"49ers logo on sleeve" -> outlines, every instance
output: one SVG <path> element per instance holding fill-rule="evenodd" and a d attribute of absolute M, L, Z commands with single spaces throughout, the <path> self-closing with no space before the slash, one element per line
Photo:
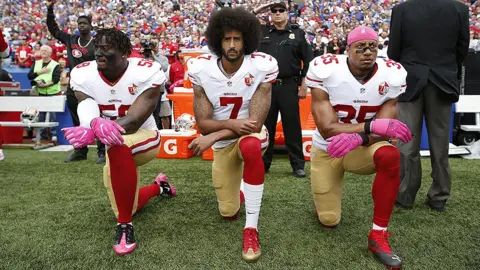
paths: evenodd
<path fill-rule="evenodd" d="M 384 82 L 380 84 L 379 87 L 378 91 L 380 95 L 385 95 L 389 90 L 389 86 L 387 82 Z"/>
<path fill-rule="evenodd" d="M 132 95 L 134 95 L 138 93 L 138 90 L 136 85 L 134 84 L 130 87 L 128 87 L 129 93 Z"/>
<path fill-rule="evenodd" d="M 244 78 L 245 84 L 248 86 L 250 86 L 254 84 L 255 80 L 253 75 L 249 73 L 247 73 Z"/>

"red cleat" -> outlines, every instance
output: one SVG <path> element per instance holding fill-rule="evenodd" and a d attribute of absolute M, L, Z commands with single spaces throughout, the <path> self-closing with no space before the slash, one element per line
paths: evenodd
<path fill-rule="evenodd" d="M 392 252 L 388 241 L 388 237 L 390 237 L 391 233 L 386 231 L 380 230 L 371 230 L 368 239 L 368 247 L 369 251 L 373 253 L 377 259 L 385 265 L 387 269 L 392 269 L 397 270 L 401 269 L 402 263 L 402 259 L 398 256 Z"/>
<path fill-rule="evenodd" d="M 260 244 L 258 238 L 258 233 L 256 229 L 254 228 L 245 228 L 243 232 L 243 244 L 242 257 L 245 261 L 249 262 L 253 262 L 258 260 L 260 258 L 261 254 Z"/>

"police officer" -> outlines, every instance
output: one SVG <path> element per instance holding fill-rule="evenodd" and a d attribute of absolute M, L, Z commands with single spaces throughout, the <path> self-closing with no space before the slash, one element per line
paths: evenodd
<path fill-rule="evenodd" d="M 302 134 L 299 111 L 299 99 L 305 98 L 307 93 L 307 89 L 304 78 L 308 69 L 308 65 L 313 58 L 313 51 L 310 45 L 307 41 L 305 32 L 299 28 L 299 25 L 290 23 L 285 2 L 278 0 L 275 2 L 263 5 L 253 10 L 253 14 L 260 14 L 270 10 L 273 25 L 263 25 L 263 37 L 258 51 L 269 54 L 275 57 L 278 62 L 279 74 L 275 83 L 273 83 L 271 105 L 270 110 L 265 123 L 269 133 L 269 145 L 263 157 L 266 172 L 268 172 L 272 161 L 275 133 L 278 116 L 278 111 L 280 111 L 285 139 L 285 144 L 288 151 L 293 172 L 296 177 L 305 177 L 304 165 L 305 163 L 302 146 Z"/>

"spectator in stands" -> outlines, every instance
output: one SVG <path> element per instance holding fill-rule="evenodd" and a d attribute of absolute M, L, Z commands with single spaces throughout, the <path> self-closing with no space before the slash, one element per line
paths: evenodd
<path fill-rule="evenodd" d="M 42 58 L 41 60 L 37 60 L 32 66 L 30 71 L 28 74 L 28 78 L 32 81 L 32 85 L 35 89 L 39 96 L 50 96 L 57 95 L 61 92 L 59 81 L 60 83 L 61 69 L 59 63 L 55 61 L 51 58 L 52 54 L 52 50 L 50 46 L 46 45 L 43 45 L 40 50 Z M 55 141 L 56 133 L 56 126 L 51 129 L 51 134 L 47 134 L 46 129 L 41 129 L 41 138 L 44 140 L 51 140 Z M 39 121 L 44 122 L 46 113 L 41 112 L 39 116 Z M 54 113 L 50 113 L 50 121 L 54 122 L 56 118 Z"/>
<path fill-rule="evenodd" d="M 327 46 L 327 53 L 334 54 L 344 54 L 346 48 L 346 44 L 340 41 L 339 40 L 337 36 L 334 36 L 332 40 L 330 41 L 329 42 Z"/>
<path fill-rule="evenodd" d="M 66 94 L 65 93 L 67 90 L 69 83 L 69 73 L 66 66 L 66 59 L 64 58 L 60 58 L 58 61 L 61 70 L 60 81 L 60 87 L 62 94 Z"/>
<path fill-rule="evenodd" d="M 13 78 L 10 73 L 3 69 L 2 68 L 3 60 L 4 59 L 0 58 L 0 81 L 11 81 L 9 82 L 13 81 Z"/>
<path fill-rule="evenodd" d="M 32 58 L 32 50 L 30 46 L 27 43 L 26 37 L 22 37 L 20 45 L 17 49 L 15 54 L 17 63 L 20 68 L 29 68 L 31 67 L 33 63 Z"/>
<path fill-rule="evenodd" d="M 422 180 L 422 173 L 420 155 L 420 145 L 423 115 L 425 117 L 430 151 L 433 182 L 427 195 L 427 205 L 433 210 L 443 212 L 447 200 L 450 196 L 451 180 L 449 161 L 449 134 L 452 109 L 452 103 L 458 101 L 460 88 L 459 77 L 459 69 L 468 52 L 469 42 L 469 15 L 467 6 L 457 1 L 447 0 L 426 1 L 422 0 L 409 0 L 395 7 L 392 12 L 391 31 L 389 39 L 388 56 L 393 60 L 400 62 L 408 72 L 406 92 L 399 97 L 398 110 L 399 120 L 408 125 L 414 136 L 413 140 L 407 144 L 399 142 L 398 147 L 401 154 L 401 182 L 396 205 L 403 208 L 411 208 L 414 202 Z"/>

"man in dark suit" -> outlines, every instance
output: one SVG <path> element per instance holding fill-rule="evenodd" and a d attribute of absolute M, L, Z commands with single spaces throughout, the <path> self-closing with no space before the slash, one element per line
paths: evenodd
<path fill-rule="evenodd" d="M 401 153 L 401 184 L 397 199 L 397 207 L 412 208 L 418 190 L 421 184 L 422 175 L 420 157 L 420 145 L 422 125 L 422 119 L 424 115 L 428 132 L 429 145 L 431 156 L 432 174 L 433 182 L 427 195 L 427 205 L 433 210 L 444 211 L 445 204 L 450 195 L 451 180 L 448 156 L 449 140 L 449 132 L 452 103 L 458 101 L 459 91 L 459 68 L 467 54 L 469 43 L 469 14 L 467 6 L 454 0 L 437 0 L 433 1 L 415 0 L 409 0 L 393 8 L 389 40 L 388 55 L 391 59 L 400 62 L 408 72 L 406 92 L 399 99 L 399 120 L 408 125 L 414 136 L 413 140 L 407 144 L 399 143 L 398 147 Z"/>

